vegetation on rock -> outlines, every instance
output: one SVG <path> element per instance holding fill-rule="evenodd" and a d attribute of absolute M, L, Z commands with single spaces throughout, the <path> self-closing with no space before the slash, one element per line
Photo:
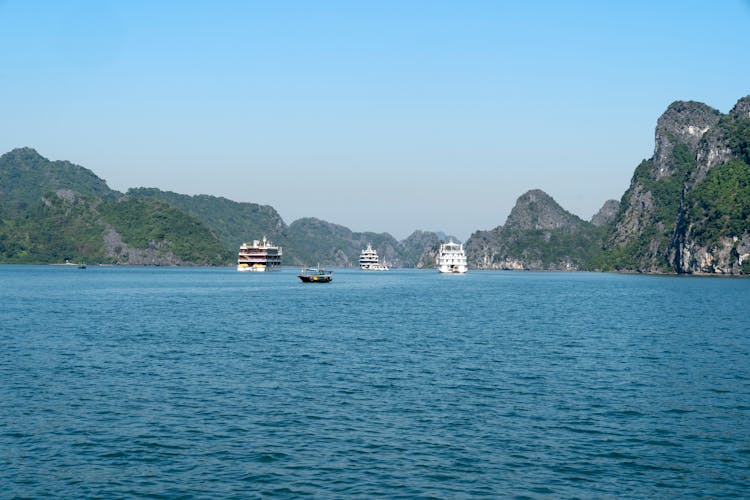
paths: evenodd
<path fill-rule="evenodd" d="M 128 246 L 138 248 L 159 248 L 160 256 L 165 258 L 171 254 L 174 263 L 196 263 L 214 265 L 224 264 L 232 259 L 232 254 L 223 248 L 218 238 L 203 224 L 197 219 L 163 202 L 156 200 L 141 200 L 126 197 L 116 201 L 104 202 L 97 208 L 104 220 L 112 226 Z"/>
<path fill-rule="evenodd" d="M 692 226 L 692 235 L 699 244 L 708 245 L 722 237 L 738 238 L 748 232 L 750 219 L 750 165 L 741 160 L 737 159 L 710 169 L 704 180 L 691 191 L 686 201 L 687 218 Z"/>
<path fill-rule="evenodd" d="M 66 193 L 62 196 L 52 193 L 47 193 L 44 199 L 22 217 L 15 220 L 7 220 L 0 224 L 0 262 L 32 263 L 37 262 L 43 263 L 86 260 L 106 263 L 113 262 L 105 253 L 102 237 L 102 227 L 98 222 L 99 216 L 93 207 L 98 203 L 95 199 Z"/>
<path fill-rule="evenodd" d="M 598 264 L 602 251 L 602 244 L 611 226 L 606 224 L 597 225 L 584 221 L 560 207 L 550 196 L 540 190 L 532 190 L 519 197 L 505 224 L 489 231 L 476 231 L 466 243 L 467 255 L 470 266 L 481 269 L 575 270 L 591 270 Z"/>
<path fill-rule="evenodd" d="M 660 119 L 656 134 L 657 147 L 653 157 L 639 165 L 623 198 L 616 226 L 608 240 L 601 261 L 601 267 L 644 272 L 711 273 L 732 274 L 747 273 L 746 263 L 750 256 L 750 121 L 742 111 L 750 105 L 744 97 L 727 116 L 699 103 L 674 103 Z"/>
<path fill-rule="evenodd" d="M 233 257 L 223 249 L 218 239 L 198 221 L 166 204 L 152 200 L 105 201 L 66 190 L 59 190 L 55 193 L 47 193 L 40 202 L 21 217 L 3 220 L 0 224 L 0 262 L 13 263 L 40 263 L 71 262 L 174 265 L 179 264 L 202 265 L 218 265 L 227 263 Z M 111 248 L 106 244 L 108 237 L 116 239 L 121 244 Z"/>
<path fill-rule="evenodd" d="M 727 116 L 699 102 L 674 102 L 657 121 L 654 155 L 636 167 L 631 183 L 620 202 L 609 201 L 588 223 L 564 210 L 548 194 L 535 189 L 519 197 L 504 226 L 474 233 L 466 243 L 469 265 L 474 268 L 511 269 L 621 270 L 643 272 L 750 274 L 750 96 L 739 100 Z M 370 242 L 384 260 L 396 267 L 434 267 L 441 237 L 434 233 L 417 231 L 400 243 L 388 233 L 354 232 L 343 226 L 312 218 L 303 218 L 287 226 L 273 207 L 205 195 L 191 196 L 147 188 L 131 189 L 126 196 L 111 189 L 91 171 L 65 161 L 48 161 L 31 148 L 20 148 L 0 156 L 0 262 L 52 262 L 84 260 L 104 263 L 231 264 L 241 243 L 266 236 L 284 248 L 284 264 L 315 264 L 356 267 L 360 251 Z"/>
<path fill-rule="evenodd" d="M 191 196 L 152 188 L 131 188 L 127 192 L 128 197 L 143 199 L 156 199 L 167 203 L 195 217 L 212 230 L 219 238 L 227 251 L 231 253 L 236 253 L 242 243 L 259 239 L 265 234 L 273 243 L 282 244 L 282 234 L 287 226 L 273 207 L 249 203 L 240 203 L 225 198 L 206 195 Z"/>

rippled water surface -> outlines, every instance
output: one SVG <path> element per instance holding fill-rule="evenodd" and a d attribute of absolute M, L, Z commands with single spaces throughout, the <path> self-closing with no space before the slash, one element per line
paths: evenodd
<path fill-rule="evenodd" d="M 335 272 L 331 285 L 298 284 L 295 268 L 268 274 L 241 274 L 229 269 L 196 269 L 0 266 L 0 497 L 245 497 L 263 496 L 366 497 L 747 497 L 750 493 L 750 280 L 550 273 L 471 272 L 463 276 L 444 276 L 432 271 Z"/>

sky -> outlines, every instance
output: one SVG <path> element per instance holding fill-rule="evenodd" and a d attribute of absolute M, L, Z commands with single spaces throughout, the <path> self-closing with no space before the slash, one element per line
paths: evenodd
<path fill-rule="evenodd" d="M 360 231 L 388 232 L 400 240 L 416 229 L 442 231 L 465 240 L 474 231 L 503 225 L 517 198 L 529 189 L 543 189 L 567 210 L 587 220 L 609 199 L 620 199 L 638 163 L 653 154 L 655 122 L 673 100 L 699 100 L 725 113 L 750 90 L 750 0 L 694 1 L 425 1 L 212 1 L 0 0 L 0 154 L 27 145 L 51 160 L 67 160 L 92 170 L 113 188 L 154 187 L 186 194 L 207 194 L 273 206 L 288 224 L 301 217 L 315 217 Z"/>

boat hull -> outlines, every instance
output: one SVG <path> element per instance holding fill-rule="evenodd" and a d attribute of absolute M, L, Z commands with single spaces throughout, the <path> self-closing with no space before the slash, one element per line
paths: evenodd
<path fill-rule="evenodd" d="M 467 268 L 466 266 L 462 266 L 458 265 L 460 266 L 442 266 L 438 269 L 441 273 L 450 274 L 463 274 L 467 272 Z"/>
<path fill-rule="evenodd" d="M 328 275 L 298 275 L 299 279 L 304 283 L 328 283 L 332 281 L 332 276 Z"/>
<path fill-rule="evenodd" d="M 255 264 L 257 265 L 238 265 L 237 267 L 237 271 L 242 272 L 265 272 L 268 268 L 264 265 L 259 265 Z"/>
<path fill-rule="evenodd" d="M 373 265 L 362 265 L 361 264 L 360 269 L 364 271 L 388 271 L 389 267 L 385 265 L 381 264 L 375 264 Z"/>

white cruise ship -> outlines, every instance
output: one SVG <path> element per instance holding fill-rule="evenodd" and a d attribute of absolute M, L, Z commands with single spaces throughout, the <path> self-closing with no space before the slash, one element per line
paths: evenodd
<path fill-rule="evenodd" d="M 254 240 L 252 244 L 246 243 L 242 244 L 239 251 L 237 265 L 237 271 L 244 272 L 261 272 L 279 270 L 281 265 L 282 253 L 282 248 L 274 245 L 264 236 L 262 240 Z"/>
<path fill-rule="evenodd" d="M 441 273 L 454 273 L 461 274 L 467 272 L 467 259 L 462 244 L 454 242 L 451 240 L 447 243 L 441 243 L 438 259 L 438 268 Z"/>
<path fill-rule="evenodd" d="M 368 243 L 367 248 L 363 250 L 360 255 L 359 261 L 360 269 L 365 270 L 373 270 L 384 271 L 389 270 L 388 266 L 384 263 L 380 263 L 378 255 L 376 250 L 372 249 L 371 245 L 372 244 Z"/>

